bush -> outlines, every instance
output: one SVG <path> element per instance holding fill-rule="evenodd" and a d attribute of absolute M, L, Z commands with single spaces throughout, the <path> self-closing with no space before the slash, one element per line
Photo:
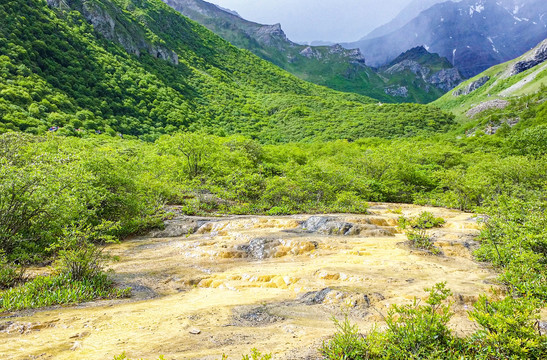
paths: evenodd
<path fill-rule="evenodd" d="M 25 278 L 24 271 L 24 267 L 16 265 L 8 261 L 8 260 L 4 252 L 0 250 L 0 290 L 9 288 L 23 282 Z"/>
<path fill-rule="evenodd" d="M 449 304 L 445 304 L 445 300 L 451 295 L 451 291 L 446 288 L 446 283 L 439 283 L 428 289 L 429 295 L 425 305 L 420 305 L 420 301 L 415 298 L 413 304 L 400 306 L 393 304 L 385 320 L 388 327 L 387 331 L 381 336 L 387 343 L 380 354 L 383 358 L 394 359 L 422 358 L 441 355 L 448 346 L 453 342 L 454 338 L 447 326 L 452 315 Z"/>
<path fill-rule="evenodd" d="M 440 253 L 440 250 L 434 247 L 431 237 L 428 235 L 427 230 L 432 228 L 442 226 L 445 222 L 445 220 L 439 217 L 435 217 L 431 212 L 423 212 L 417 217 L 408 219 L 403 216 L 399 217 L 399 226 L 401 229 L 406 230 L 406 234 L 413 247 L 420 249 L 428 250 L 435 254 Z"/>
<path fill-rule="evenodd" d="M 60 241 L 51 248 L 58 250 L 58 258 L 56 262 L 57 273 L 68 276 L 71 280 L 80 281 L 97 277 L 103 273 L 103 262 L 105 258 L 102 245 L 108 243 L 114 242 L 117 240 L 107 233 L 114 231 L 118 226 L 108 222 L 103 222 L 100 226 L 93 227 L 89 225 L 85 225 L 78 227 L 75 226 L 64 229 L 64 234 Z"/>
<path fill-rule="evenodd" d="M 331 339 L 323 344 L 320 350 L 325 359 L 330 360 L 341 360 L 339 359 L 356 360 L 365 359 L 369 358 L 368 353 L 368 344 L 364 337 L 360 334 L 357 326 L 351 324 L 347 315 L 342 323 L 335 318 L 333 318 L 337 331 Z"/>
<path fill-rule="evenodd" d="M 476 321 L 482 328 L 475 333 L 471 339 L 479 348 L 490 349 L 490 358 L 531 359 L 544 359 L 547 354 L 547 336 L 543 336 L 537 327 L 538 321 L 538 316 L 541 305 L 538 301 L 532 298 L 519 298 L 507 297 L 502 300 L 494 300 L 482 295 L 474 306 L 474 310 L 470 312 L 470 318 Z"/>

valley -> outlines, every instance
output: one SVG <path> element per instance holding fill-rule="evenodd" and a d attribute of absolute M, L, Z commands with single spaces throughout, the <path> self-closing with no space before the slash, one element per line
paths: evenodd
<path fill-rule="evenodd" d="M 0 359 L 138 359 L 349 360 L 487 360 L 547 358 L 547 29 L 544 0 L 414 1 L 395 18 L 357 43 L 371 47 L 364 51 L 339 45 L 309 46 L 290 42 L 279 24 L 265 25 L 245 20 L 235 13 L 200 0 L 9 0 L 0 3 L 0 201 Z"/>

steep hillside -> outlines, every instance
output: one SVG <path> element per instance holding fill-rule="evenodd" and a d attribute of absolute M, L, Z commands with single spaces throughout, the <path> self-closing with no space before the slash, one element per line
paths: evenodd
<path fill-rule="evenodd" d="M 463 0 L 458 2 L 448 1 L 437 4 L 422 12 L 415 18 L 396 30 L 384 35 L 344 45 L 351 48 L 356 47 L 360 48 L 367 58 L 368 65 L 379 66 L 388 63 L 402 52 L 413 47 L 423 45 L 426 49 L 449 59 L 453 65 L 457 67 L 465 77 L 471 77 L 496 64 L 512 59 L 529 50 L 547 36 L 547 2 L 543 0 Z"/>
<path fill-rule="evenodd" d="M 48 129 L 70 135 L 82 136 L 91 133 L 117 134 L 151 140 L 164 133 L 173 133 L 181 130 L 202 131 L 223 135 L 240 133 L 265 142 L 324 140 L 341 138 L 352 139 L 370 136 L 390 137 L 414 134 L 423 130 L 436 131 L 444 129 L 452 123 L 452 117 L 434 108 L 415 105 L 379 105 L 369 97 L 340 93 L 305 82 L 245 51 L 239 50 L 201 26 L 189 20 L 158 0 L 29 0 L 15 0 L 0 5 L 0 15 L 4 20 L 0 33 L 0 131 L 20 130 L 32 133 L 43 133 Z"/>
<path fill-rule="evenodd" d="M 429 53 L 425 48 L 420 46 L 409 50 L 399 56 L 389 64 L 379 69 L 381 75 L 385 77 L 386 81 L 385 91 L 394 96 L 404 97 L 413 99 L 418 102 L 429 102 L 435 100 L 460 83 L 463 79 L 458 70 L 452 66 L 446 58 L 442 58 L 438 55 Z"/>
<path fill-rule="evenodd" d="M 545 86 L 547 86 L 547 38 L 529 52 L 513 60 L 493 67 L 461 84 L 433 103 L 444 109 L 451 111 L 465 119 L 476 117 L 479 113 L 494 108 L 503 108 L 509 104 L 511 99 L 526 96 L 538 92 L 547 97 Z"/>
<path fill-rule="evenodd" d="M 167 4 L 183 14 L 205 26 L 237 47 L 249 50 L 260 57 L 273 63 L 302 79 L 340 91 L 356 93 L 369 96 L 385 102 L 414 102 L 425 103 L 434 100 L 444 93 L 446 88 L 451 88 L 455 85 L 452 81 L 427 84 L 427 78 L 424 83 L 411 81 L 399 83 L 400 75 L 393 76 L 389 73 L 380 74 L 366 65 L 365 58 L 358 49 L 344 49 L 341 45 L 318 46 L 299 45 L 289 40 L 279 25 L 264 25 L 245 20 L 239 16 L 208 2 L 200 0 L 162 0 Z M 444 62 L 446 70 L 453 67 L 448 63 Z M 433 91 L 424 90 L 432 85 Z M 407 91 L 402 92 L 401 87 L 405 87 Z M 429 66 L 423 61 L 422 66 Z M 433 67 L 438 64 L 434 62 Z"/>
<path fill-rule="evenodd" d="M 208 2 L 199 0 L 161 0 L 184 15 L 201 24 L 239 48 L 246 49 L 288 71 L 302 79 L 337 90 L 356 93 L 374 97 L 379 100 L 394 102 L 395 100 L 382 91 L 383 81 L 372 69 L 365 65 L 365 59 L 358 49 L 351 49 L 347 50 L 338 45 L 326 46 L 310 46 L 297 44 L 289 40 L 279 24 L 269 25 L 260 24 L 245 20 L 239 16 Z"/>

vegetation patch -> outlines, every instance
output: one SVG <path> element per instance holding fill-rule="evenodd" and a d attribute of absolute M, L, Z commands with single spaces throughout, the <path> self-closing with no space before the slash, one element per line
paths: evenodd
<path fill-rule="evenodd" d="M 418 217 L 408 219 L 403 216 L 399 217 L 399 227 L 405 231 L 406 235 L 412 246 L 416 248 L 430 251 L 434 254 L 439 254 L 440 250 L 434 246 L 432 238 L 428 233 L 428 230 L 433 228 L 442 226 L 445 222 L 444 218 L 435 217 L 431 212 L 421 212 Z"/>
<path fill-rule="evenodd" d="M 350 359 L 355 360 L 370 359 L 542 359 L 547 353 L 547 336 L 541 334 L 536 327 L 538 308 L 538 302 L 528 298 L 520 298 L 490 299 L 484 296 L 477 302 L 469 316 L 479 324 L 479 330 L 465 338 L 458 337 L 447 327 L 451 317 L 451 307 L 447 300 L 451 293 L 444 283 L 440 283 L 426 290 L 429 294 L 423 306 L 420 300 L 415 298 L 411 305 L 392 305 L 385 319 L 387 327 L 384 331 L 376 329 L 365 335 L 361 335 L 357 326 L 351 324 L 347 317 L 343 322 L 334 320 L 338 330 L 332 338 L 323 344 L 321 351 L 324 357 L 329 360 Z"/>

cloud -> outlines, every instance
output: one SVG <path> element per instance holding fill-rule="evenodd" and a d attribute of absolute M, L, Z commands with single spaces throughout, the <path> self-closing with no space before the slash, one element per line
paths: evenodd
<path fill-rule="evenodd" d="M 411 0 L 270 0 L 210 0 L 208 1 L 236 11 L 244 18 L 253 21 L 266 24 L 281 23 L 284 30 L 291 40 L 302 42 L 321 40 L 337 42 L 345 42 L 359 39 L 378 26 L 391 20 Z"/>

